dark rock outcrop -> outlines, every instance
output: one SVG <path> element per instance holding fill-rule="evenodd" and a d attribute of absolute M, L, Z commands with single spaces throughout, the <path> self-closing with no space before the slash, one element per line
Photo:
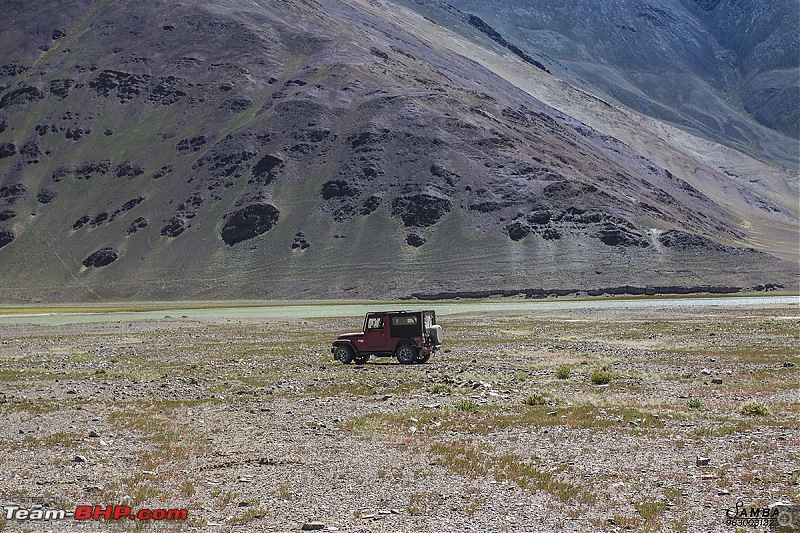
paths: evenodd
<path fill-rule="evenodd" d="M 0 159 L 10 157 L 16 154 L 17 150 L 15 144 L 12 142 L 4 142 L 0 144 Z"/>
<path fill-rule="evenodd" d="M 227 99 L 223 101 L 220 107 L 231 111 L 237 114 L 242 112 L 246 110 L 252 106 L 252 101 L 249 99 Z"/>
<path fill-rule="evenodd" d="M 237 178 L 242 176 L 247 168 L 246 163 L 251 159 L 256 156 L 256 152 L 246 147 L 236 147 L 235 140 L 231 139 L 225 142 L 218 148 L 203 156 L 194 166 L 195 170 L 204 169 L 212 176 L 219 178 Z"/>
<path fill-rule="evenodd" d="M 0 212 L 0 222 L 11 219 L 19 214 L 15 211 L 11 209 L 5 209 L 1 211 Z"/>
<path fill-rule="evenodd" d="M 597 232 L 597 237 L 605 244 L 609 246 L 630 246 L 647 247 L 651 244 L 640 235 L 624 227 L 611 223 L 605 223 Z"/>
<path fill-rule="evenodd" d="M 44 93 L 37 88 L 32 86 L 23 86 L 5 94 L 0 100 L 0 109 L 6 108 L 36 101 L 45 98 Z"/>
<path fill-rule="evenodd" d="M 407 244 L 415 247 L 419 247 L 425 244 L 427 241 L 425 237 L 417 233 L 409 233 L 406 240 Z"/>
<path fill-rule="evenodd" d="M 86 267 L 95 267 L 97 268 L 106 266 L 117 260 L 119 256 L 118 252 L 112 248 L 108 247 L 97 250 L 94 252 L 83 261 L 83 265 Z"/>
<path fill-rule="evenodd" d="M 510 51 L 519 57 L 524 61 L 533 65 L 546 72 L 550 72 L 543 64 L 535 59 L 517 46 L 508 42 L 493 28 L 476 15 L 472 14 L 468 14 L 468 23 L 473 26 L 496 42 Z"/>
<path fill-rule="evenodd" d="M 178 216 L 173 216 L 161 230 L 160 235 L 168 237 L 177 237 L 187 229 L 187 225 L 186 221 L 182 218 Z"/>
<path fill-rule="evenodd" d="M 0 228 L 0 248 L 2 248 L 15 240 L 16 236 L 13 231 L 5 228 Z"/>
<path fill-rule="evenodd" d="M 354 197 L 358 195 L 359 191 L 355 186 L 343 180 L 332 180 L 323 184 L 320 193 L 325 200 L 328 200 L 332 198 L 339 198 Z"/>
<path fill-rule="evenodd" d="M 137 75 L 124 72 L 109 70 L 105 70 L 96 78 L 89 82 L 89 87 L 95 90 L 98 95 L 107 97 L 113 94 L 118 98 L 120 103 L 124 103 L 139 95 L 145 88 L 150 76 L 146 75 Z"/>
<path fill-rule="evenodd" d="M 26 195 L 28 189 L 23 183 L 17 183 L 12 185 L 0 187 L 0 199 L 5 199 L 9 205 L 13 204 Z"/>
<path fill-rule="evenodd" d="M 267 184 L 273 181 L 276 176 L 276 170 L 283 165 L 283 160 L 277 157 L 267 154 L 259 160 L 253 168 L 252 173 L 255 180 L 263 184 Z"/>
<path fill-rule="evenodd" d="M 670 248 L 708 248 L 719 247 L 719 244 L 705 237 L 679 230 L 672 229 L 662 233 L 658 238 L 659 243 L 664 246 Z"/>
<path fill-rule="evenodd" d="M 253 204 L 237 210 L 229 214 L 221 232 L 222 239 L 228 246 L 232 246 L 242 241 L 251 239 L 268 231 L 277 223 L 279 216 L 279 211 L 274 205 L 264 203 L 262 204 Z"/>
<path fill-rule="evenodd" d="M 127 235 L 132 235 L 149 225 L 149 221 L 143 217 L 139 217 L 132 222 L 128 227 L 126 231 Z"/>
<path fill-rule="evenodd" d="M 70 139 L 74 141 L 77 141 L 82 138 L 82 137 L 91 133 L 91 129 L 75 128 L 68 128 L 65 132 L 65 138 Z"/>
<path fill-rule="evenodd" d="M 39 145 L 35 141 L 31 141 L 24 144 L 19 150 L 20 156 L 24 158 L 24 164 L 36 164 L 40 162 L 42 151 Z"/>
<path fill-rule="evenodd" d="M 181 154 L 187 154 L 195 152 L 201 149 L 203 145 L 207 144 L 208 139 L 203 135 L 190 138 L 184 139 L 179 142 L 176 147 L 177 151 Z"/>
<path fill-rule="evenodd" d="M 293 243 L 292 245 L 292 249 L 297 249 L 304 250 L 311 246 L 303 232 L 298 232 L 294 237 Z"/>
<path fill-rule="evenodd" d="M 690 250 L 690 249 L 719 252 L 731 254 L 755 254 L 762 253 L 752 248 L 740 248 L 724 245 L 717 242 L 706 237 L 674 229 L 665 232 L 658 236 L 658 240 L 661 245 L 668 248 L 672 248 L 680 250 Z"/>
<path fill-rule="evenodd" d="M 44 188 L 38 192 L 37 197 L 37 201 L 42 204 L 46 204 L 50 202 L 55 199 L 58 194 L 57 192 L 51 189 Z"/>
<path fill-rule="evenodd" d="M 68 176 L 73 175 L 79 180 L 89 180 L 94 174 L 104 175 L 111 169 L 111 160 L 102 160 L 100 161 L 91 161 L 83 163 L 77 167 L 70 165 L 63 165 L 54 170 L 51 176 L 52 181 L 56 183 L 61 181 Z"/>
<path fill-rule="evenodd" d="M 550 211 L 546 209 L 536 210 L 532 212 L 526 217 L 528 222 L 534 224 L 545 224 L 549 223 L 552 215 Z"/>
<path fill-rule="evenodd" d="M 406 227 L 427 227 L 432 225 L 439 221 L 443 215 L 452 210 L 452 203 L 449 199 L 425 193 L 421 193 L 409 196 L 402 196 L 394 199 L 392 203 L 392 212 L 394 216 L 399 217 Z"/>
<path fill-rule="evenodd" d="M 515 241 L 518 241 L 529 235 L 531 231 L 530 227 L 518 221 L 516 221 L 506 226 L 506 231 L 510 238 Z"/>
<path fill-rule="evenodd" d="M 131 179 L 140 175 L 144 174 L 144 168 L 138 165 L 134 164 L 129 161 L 126 161 L 119 164 L 115 167 L 114 173 L 116 177 L 121 178 L 126 178 Z"/>
<path fill-rule="evenodd" d="M 102 212 L 98 214 L 91 220 L 90 226 L 94 228 L 100 225 L 108 219 L 109 215 L 107 212 Z"/>
<path fill-rule="evenodd" d="M 161 104 L 166 106 L 174 104 L 188 94 L 183 90 L 188 84 L 188 82 L 174 76 L 167 76 L 158 78 L 148 97 L 149 101 Z"/>
<path fill-rule="evenodd" d="M 91 219 L 91 215 L 87 214 L 85 215 L 84 215 L 78 219 L 73 223 L 73 230 L 75 230 L 79 229 L 88 223 Z"/>
<path fill-rule="evenodd" d="M 378 196 L 372 195 L 365 199 L 362 204 L 358 212 L 361 215 L 365 216 L 370 214 L 373 212 L 382 204 L 383 200 L 382 198 Z"/>
<path fill-rule="evenodd" d="M 51 81 L 49 85 L 49 89 L 50 93 L 60 99 L 66 98 L 70 94 L 70 89 L 76 85 L 76 80 L 70 79 L 57 79 Z"/>

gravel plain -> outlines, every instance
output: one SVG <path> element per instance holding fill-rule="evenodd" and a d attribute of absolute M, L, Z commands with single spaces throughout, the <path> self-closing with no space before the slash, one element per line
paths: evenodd
<path fill-rule="evenodd" d="M 267 319 L 184 318 L 166 311 L 164 318 L 61 325 L 4 325 L 0 330 L 0 496 L 5 506 L 0 531 L 155 530 L 190 531 L 293 531 L 302 530 L 398 532 L 435 531 L 736 531 L 725 522 L 728 509 L 800 501 L 800 396 L 798 307 L 793 305 L 664 307 L 644 309 L 586 309 L 479 313 L 439 316 L 447 340 L 428 364 L 404 366 L 389 358 L 374 358 L 362 367 L 332 362 L 329 347 L 335 334 L 359 329 L 361 318 Z M 29 509 L 41 499 L 52 509 L 74 510 L 76 505 L 127 505 L 134 509 L 187 509 L 187 520 L 36 521 L 8 518 L 10 504 Z"/>

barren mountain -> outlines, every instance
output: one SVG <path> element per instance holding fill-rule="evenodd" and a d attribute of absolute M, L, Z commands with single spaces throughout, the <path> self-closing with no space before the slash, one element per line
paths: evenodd
<path fill-rule="evenodd" d="M 483 291 L 585 290 L 630 286 L 667 291 L 707 286 L 719 290 L 797 283 L 798 184 L 793 174 L 590 95 L 544 71 L 533 56 L 527 58 L 460 18 L 443 25 L 397 3 L 362 0 L 223 0 L 200 2 L 98 0 L 65 2 L 6 2 L 0 28 L 0 297 L 7 299 L 385 297 Z"/>
<path fill-rule="evenodd" d="M 759 157 L 796 169 L 798 164 L 798 137 L 800 133 L 800 85 L 797 78 L 800 67 L 800 6 L 792 0 L 651 0 L 643 2 L 580 0 L 549 0 L 530 2 L 515 0 L 481 1 L 473 0 L 404 0 L 405 4 L 445 24 L 456 17 L 498 42 L 502 40 L 535 58 L 551 72 L 605 98 L 611 98 L 644 113 Z"/>

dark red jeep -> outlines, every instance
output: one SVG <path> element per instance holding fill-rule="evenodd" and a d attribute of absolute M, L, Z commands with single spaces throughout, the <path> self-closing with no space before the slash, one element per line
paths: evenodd
<path fill-rule="evenodd" d="M 364 365 L 371 355 L 382 356 L 395 356 L 401 364 L 425 363 L 434 352 L 438 350 L 443 337 L 441 326 L 437 325 L 434 310 L 425 311 L 393 311 L 368 313 L 365 318 L 362 332 L 342 334 L 333 342 L 332 351 L 334 359 L 346 364 L 353 362 Z"/>

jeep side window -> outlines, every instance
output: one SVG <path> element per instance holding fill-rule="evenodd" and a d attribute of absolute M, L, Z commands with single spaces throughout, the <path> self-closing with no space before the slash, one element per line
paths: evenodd
<path fill-rule="evenodd" d="M 367 329 L 374 330 L 382 330 L 384 326 L 382 317 L 369 317 L 367 324 Z"/>
<path fill-rule="evenodd" d="M 412 326 L 417 324 L 417 316 L 398 316 L 396 317 L 392 317 L 392 326 Z"/>

